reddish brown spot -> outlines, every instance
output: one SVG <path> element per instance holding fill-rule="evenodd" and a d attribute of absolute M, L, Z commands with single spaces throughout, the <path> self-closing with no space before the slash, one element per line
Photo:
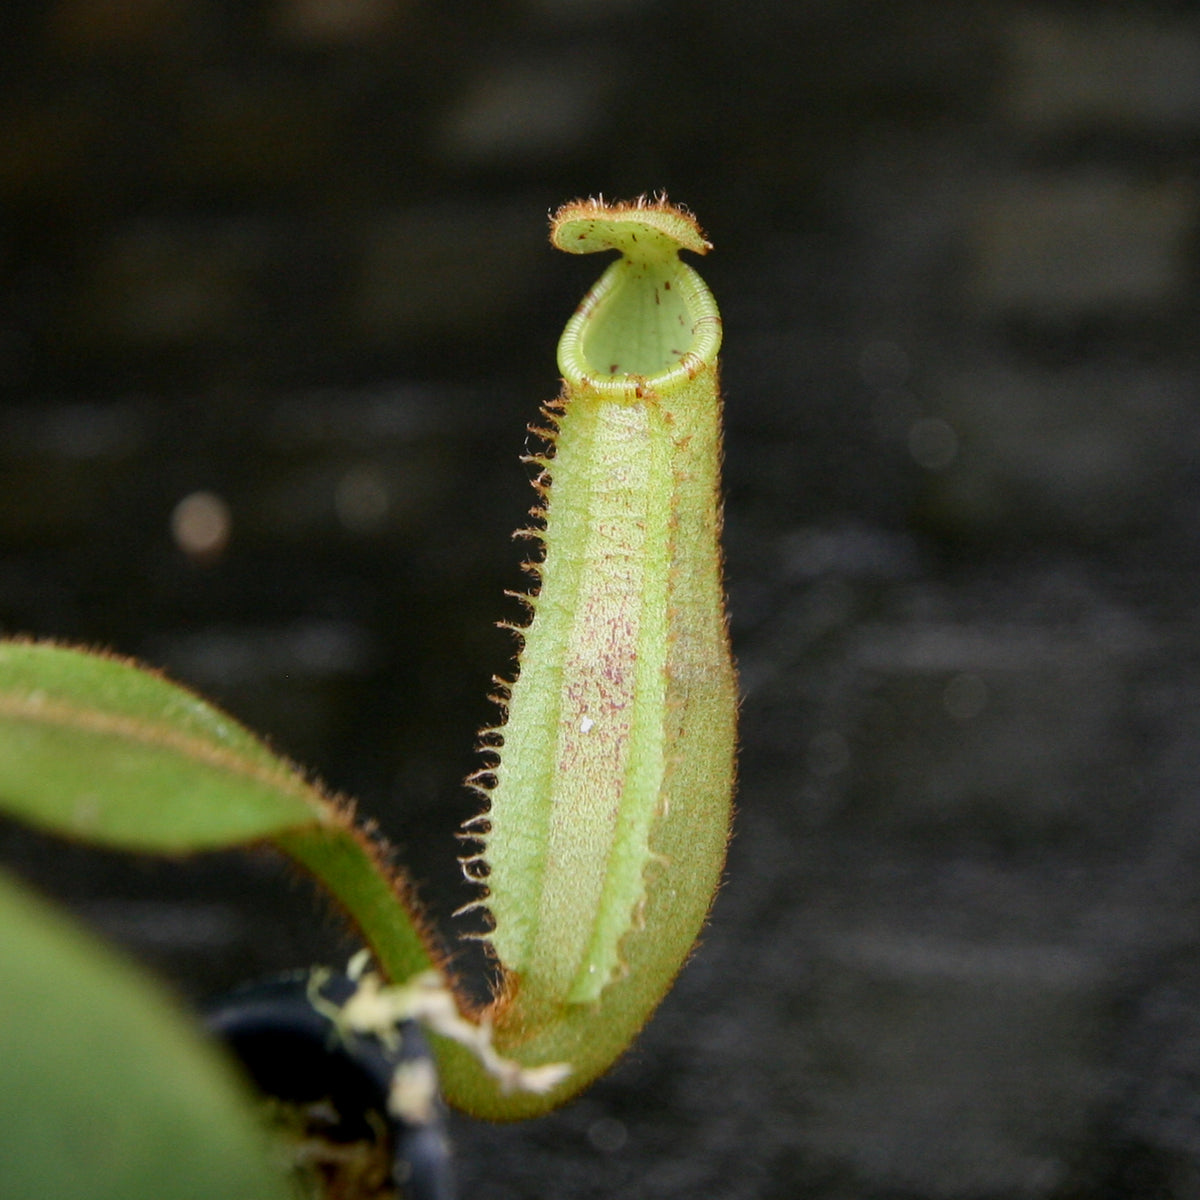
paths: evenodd
<path fill-rule="evenodd" d="M 663 288 L 664 286 L 664 290 L 671 290 L 671 283 L 668 281 L 664 281 Z"/>

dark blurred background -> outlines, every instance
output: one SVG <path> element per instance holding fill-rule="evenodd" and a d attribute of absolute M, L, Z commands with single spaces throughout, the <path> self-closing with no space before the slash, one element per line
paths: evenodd
<path fill-rule="evenodd" d="M 110 647 L 168 668 L 360 802 L 392 841 L 442 918 L 463 900 L 450 833 L 474 803 L 461 788 L 492 673 L 506 668 L 512 647 L 496 628 L 522 552 L 508 540 L 529 505 L 523 427 L 557 388 L 553 349 L 564 320 L 602 265 L 555 254 L 545 242 L 547 212 L 565 199 L 663 189 L 695 210 L 717 248 L 702 268 L 726 316 L 728 584 L 744 692 L 741 808 L 726 886 L 702 948 L 634 1052 L 586 1097 L 555 1117 L 514 1128 L 455 1122 L 465 1194 L 481 1200 L 563 1197 L 982 1200 L 1200 1196 L 1200 525 L 1197 221 L 1200 186 L 1200 19 L 1193 4 L 887 0 L 242 0 L 7 0 L 0 21 L 0 629 Z M 5 824 L 0 856 L 195 997 L 271 969 L 338 959 L 353 948 L 307 887 L 265 853 L 162 865 L 53 845 Z"/>

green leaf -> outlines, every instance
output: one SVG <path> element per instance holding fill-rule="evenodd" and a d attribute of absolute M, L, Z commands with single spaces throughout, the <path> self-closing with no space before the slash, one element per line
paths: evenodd
<path fill-rule="evenodd" d="M 281 830 L 333 821 L 333 810 L 320 793 L 240 725 L 193 694 L 128 661 L 48 644 L 0 643 L 0 809 L 48 831 L 94 843 L 144 851 L 175 852 L 231 846 L 266 837 Z"/>
<path fill-rule="evenodd" d="M 185 1015 L 141 974 L 8 879 L 0 875 L 0 1195 L 10 1200 L 284 1200 L 289 1194 L 282 1174 L 274 1169 L 246 1094 L 220 1054 L 202 1040 Z"/>
<path fill-rule="evenodd" d="M 50 833 L 131 851 L 183 853 L 269 841 L 312 874 L 329 890 L 364 935 L 388 977 L 399 981 L 430 967 L 437 957 L 404 877 L 389 868 L 379 847 L 353 823 L 350 807 L 337 805 L 236 721 L 187 690 L 131 661 L 50 644 L 0 641 L 0 811 Z"/>

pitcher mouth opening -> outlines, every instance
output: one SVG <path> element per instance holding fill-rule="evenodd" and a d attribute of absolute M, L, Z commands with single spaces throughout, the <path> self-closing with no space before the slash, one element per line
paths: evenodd
<path fill-rule="evenodd" d="M 618 398 L 639 399 L 693 378 L 714 362 L 721 343 L 722 324 L 714 299 L 699 275 L 678 258 L 681 248 L 703 253 L 709 247 L 693 220 L 662 202 L 646 203 L 610 208 L 592 201 L 565 207 L 556 217 L 553 238 L 558 246 L 576 253 L 616 249 L 622 256 L 612 263 L 588 293 L 566 326 L 558 348 L 558 365 L 567 383 Z"/>

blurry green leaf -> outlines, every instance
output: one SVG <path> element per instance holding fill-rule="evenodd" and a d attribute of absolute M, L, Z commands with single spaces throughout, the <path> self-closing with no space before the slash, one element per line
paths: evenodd
<path fill-rule="evenodd" d="M 430 934 L 419 917 L 406 880 L 388 866 L 378 845 L 354 824 L 348 807 L 336 805 L 236 721 L 183 688 L 130 661 L 51 644 L 0 641 L 0 811 L 52 834 L 133 851 L 179 853 L 269 841 L 319 879 L 360 929 L 389 978 L 401 980 L 431 966 Z"/>
<path fill-rule="evenodd" d="M 273 1169 L 253 1110 L 221 1056 L 202 1041 L 185 1016 L 148 980 L 9 880 L 0 875 L 0 1196 L 10 1200 L 283 1200 L 289 1194 L 282 1175 Z"/>
<path fill-rule="evenodd" d="M 59 835 L 135 850 L 173 852 L 230 846 L 266 837 L 279 831 L 333 821 L 333 809 L 304 778 L 233 720 L 190 692 L 126 660 L 46 644 L 2 643 L 0 647 L 0 810 Z"/>

